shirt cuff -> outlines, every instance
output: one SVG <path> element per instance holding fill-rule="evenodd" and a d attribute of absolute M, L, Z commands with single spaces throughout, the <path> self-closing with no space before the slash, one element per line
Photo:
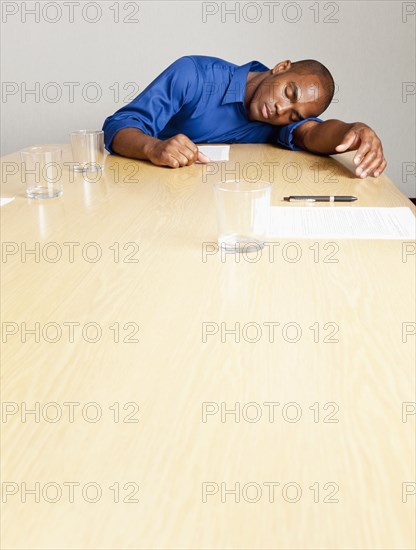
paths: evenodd
<path fill-rule="evenodd" d="M 324 121 L 318 118 L 312 117 L 284 126 L 282 126 L 279 132 L 277 139 L 277 144 L 290 149 L 294 151 L 301 151 L 302 149 L 296 146 L 293 142 L 293 133 L 295 129 L 301 125 L 306 122 L 313 121 L 322 122 Z"/>

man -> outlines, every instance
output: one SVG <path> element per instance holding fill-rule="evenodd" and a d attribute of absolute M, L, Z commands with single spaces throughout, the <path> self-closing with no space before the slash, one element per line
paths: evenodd
<path fill-rule="evenodd" d="M 129 104 L 121 108 L 104 122 L 105 145 L 109 152 L 136 159 L 147 159 L 156 165 L 175 168 L 209 160 L 197 149 L 196 143 L 272 143 L 296 150 L 304 150 L 325 155 L 357 150 L 354 160 L 356 175 L 362 178 L 381 175 L 386 166 L 381 142 L 373 130 L 362 122 L 348 123 L 337 120 L 322 121 L 317 117 L 330 105 L 334 92 L 334 82 L 329 70 L 316 60 L 305 60 L 293 63 L 288 60 L 280 62 L 270 69 L 257 61 L 238 66 L 218 58 L 203 56 L 186 56 L 177 60 L 166 69 L 140 94 Z"/>

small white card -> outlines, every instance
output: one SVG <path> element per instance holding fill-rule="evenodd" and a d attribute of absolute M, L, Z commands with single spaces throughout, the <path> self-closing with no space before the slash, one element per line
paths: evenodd
<path fill-rule="evenodd" d="M 198 146 L 199 151 L 209 158 L 210 160 L 215 162 L 220 161 L 229 161 L 229 154 L 230 146 L 226 145 L 227 146 L 213 146 L 207 145 L 205 146 Z"/>
<path fill-rule="evenodd" d="M 14 200 L 14 197 L 10 197 L 12 198 L 0 198 L 0 206 L 2 206 L 9 203 L 10 202 Z"/>

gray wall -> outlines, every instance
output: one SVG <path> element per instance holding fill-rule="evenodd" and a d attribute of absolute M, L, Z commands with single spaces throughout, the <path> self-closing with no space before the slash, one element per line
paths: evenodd
<path fill-rule="evenodd" d="M 239 64 L 256 59 L 270 66 L 283 59 L 317 58 L 329 67 L 338 85 L 335 101 L 322 117 L 349 121 L 363 121 L 373 127 L 381 137 L 388 162 L 387 173 L 406 195 L 415 197 L 415 3 L 397 1 L 321 1 L 273 2 L 136 1 L 132 2 L 70 0 L 33 2 L 2 1 L 2 62 L 1 145 L 3 155 L 29 145 L 41 143 L 66 143 L 71 129 L 101 128 L 104 119 L 131 99 L 171 62 L 182 55 L 199 54 L 218 56 Z"/>

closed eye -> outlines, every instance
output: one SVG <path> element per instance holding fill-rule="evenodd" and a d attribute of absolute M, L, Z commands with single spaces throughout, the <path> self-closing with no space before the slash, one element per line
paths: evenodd
<path fill-rule="evenodd" d="M 291 82 L 286 86 L 285 91 L 285 93 L 286 97 L 292 101 L 293 103 L 297 101 L 299 97 L 299 89 L 295 82 Z"/>
<path fill-rule="evenodd" d="M 288 99 L 292 101 L 295 99 L 294 96 L 294 91 L 292 86 L 286 86 L 285 89 L 285 94 Z"/>

